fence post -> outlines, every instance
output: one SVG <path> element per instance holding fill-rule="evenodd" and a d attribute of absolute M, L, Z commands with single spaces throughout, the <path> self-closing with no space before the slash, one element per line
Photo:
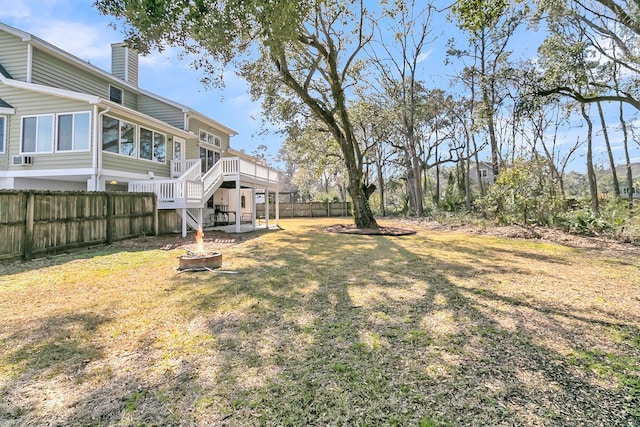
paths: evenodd
<path fill-rule="evenodd" d="M 114 202 L 112 193 L 105 193 L 107 200 L 106 207 L 107 205 L 107 210 L 106 221 L 107 219 L 106 230 L 107 235 L 106 238 L 106 244 L 113 244 L 113 237 L 114 229 L 113 218 Z"/>
<path fill-rule="evenodd" d="M 158 236 L 159 234 L 159 217 L 158 210 L 157 195 L 154 193 L 152 193 L 153 213 L 153 230 L 154 236 Z"/>
<path fill-rule="evenodd" d="M 27 196 L 26 203 L 25 233 L 24 250 L 24 259 L 28 261 L 33 259 L 33 254 L 34 228 L 34 222 L 35 196 L 34 191 L 29 191 Z"/>

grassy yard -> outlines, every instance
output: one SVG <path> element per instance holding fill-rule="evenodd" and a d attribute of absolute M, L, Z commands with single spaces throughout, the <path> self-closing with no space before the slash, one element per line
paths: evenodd
<path fill-rule="evenodd" d="M 601 252 L 542 242 L 436 231 L 416 225 L 417 234 L 400 237 L 345 235 L 322 231 L 339 220 L 282 220 L 283 230 L 246 236 L 237 244 L 212 240 L 206 244 L 223 252 L 223 272 L 176 272 L 177 257 L 185 251 L 148 238 L 136 246 L 117 246 L 0 268 L 0 426 L 77 425 L 336 426 L 640 426 L 640 262 L 637 249 Z"/>

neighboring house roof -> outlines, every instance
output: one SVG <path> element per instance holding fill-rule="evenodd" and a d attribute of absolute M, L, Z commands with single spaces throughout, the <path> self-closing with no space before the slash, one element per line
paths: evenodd
<path fill-rule="evenodd" d="M 183 113 L 211 123 L 220 130 L 231 135 L 237 135 L 238 132 L 187 106 L 161 96 L 141 88 L 117 77 L 112 74 L 81 59 L 33 35 L 0 22 L 0 29 L 19 37 L 26 42 L 39 47 L 47 51 L 51 54 L 65 61 L 86 69 L 91 72 L 99 75 L 115 83 L 119 86 L 128 88 L 130 90 L 150 97 L 180 109 Z M 5 77 L 10 79 L 12 77 L 3 69 L 4 73 L 0 72 Z"/>
<path fill-rule="evenodd" d="M 478 161 L 480 168 L 485 168 L 492 169 L 492 165 L 490 162 L 484 161 Z M 478 164 L 474 161 L 472 161 L 470 165 L 471 168 L 475 168 L 477 165 Z"/>
<path fill-rule="evenodd" d="M 640 174 L 640 162 L 630 163 L 632 174 L 634 178 Z M 626 174 L 627 166 L 626 164 L 618 164 L 620 165 L 616 165 L 616 172 L 619 174 Z"/>

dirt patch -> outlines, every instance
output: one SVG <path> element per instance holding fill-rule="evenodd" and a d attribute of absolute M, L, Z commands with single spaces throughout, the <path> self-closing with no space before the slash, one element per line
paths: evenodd
<path fill-rule="evenodd" d="M 325 232 L 340 233 L 348 234 L 367 235 L 403 236 L 416 234 L 415 230 L 393 227 L 365 228 L 359 228 L 354 225 L 339 224 L 323 228 Z"/>
<path fill-rule="evenodd" d="M 170 234 L 155 236 L 146 236 L 114 242 L 110 247 L 128 249 L 162 249 L 166 250 L 179 249 L 192 249 L 195 245 L 193 233 L 189 233 L 186 237 L 176 234 Z M 218 231 L 206 231 L 203 238 L 204 249 L 213 250 L 235 245 L 240 243 L 254 236 L 255 235 L 233 234 Z"/>

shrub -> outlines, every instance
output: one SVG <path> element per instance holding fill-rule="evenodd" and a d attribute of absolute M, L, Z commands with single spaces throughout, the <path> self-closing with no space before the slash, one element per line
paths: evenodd
<path fill-rule="evenodd" d="M 563 204 L 561 198 L 557 196 L 556 185 L 550 177 L 551 173 L 544 163 L 534 160 L 517 159 L 512 166 L 504 169 L 499 175 L 494 185 L 489 188 L 485 197 L 480 200 L 479 204 L 488 215 L 496 219 L 499 224 L 512 224 L 516 223 L 527 224 L 552 225 L 561 213 Z"/>

